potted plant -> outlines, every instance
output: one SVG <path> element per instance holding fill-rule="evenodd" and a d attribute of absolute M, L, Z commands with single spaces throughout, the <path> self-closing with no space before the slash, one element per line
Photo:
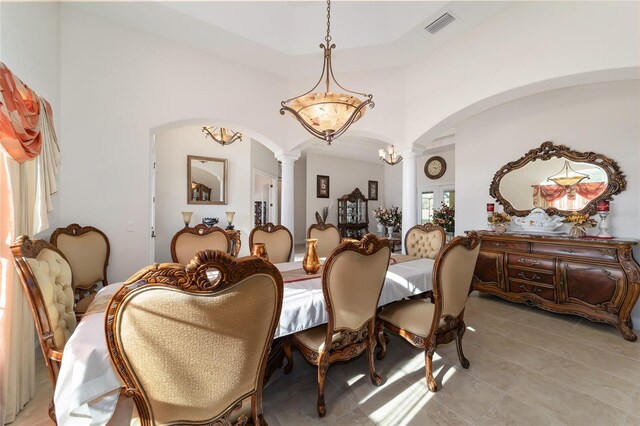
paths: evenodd
<path fill-rule="evenodd" d="M 574 237 L 580 237 L 585 236 L 587 232 L 585 227 L 592 227 L 596 226 L 597 222 L 593 219 L 589 217 L 588 213 L 582 214 L 574 211 L 568 216 L 564 220 L 565 223 L 570 223 L 571 227 L 569 231 L 570 235 Z"/>
<path fill-rule="evenodd" d="M 511 217 L 503 212 L 492 212 L 488 217 L 488 221 L 491 225 L 496 233 L 499 234 L 506 232 L 507 228 L 507 223 L 511 222 Z"/>
<path fill-rule="evenodd" d="M 455 232 L 455 209 L 446 205 L 447 204 L 442 203 L 440 209 L 435 209 L 433 215 L 433 219 L 432 223 L 445 229 L 446 232 L 451 233 Z"/>

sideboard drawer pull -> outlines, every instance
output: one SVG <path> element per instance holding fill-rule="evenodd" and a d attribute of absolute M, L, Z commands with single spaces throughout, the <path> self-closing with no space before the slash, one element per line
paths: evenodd
<path fill-rule="evenodd" d="M 494 242 L 491 244 L 495 247 L 501 247 L 505 246 L 505 244 L 500 242 Z"/>
<path fill-rule="evenodd" d="M 527 263 L 525 258 L 521 258 L 517 259 L 518 264 L 519 263 L 527 266 L 531 266 L 540 265 L 541 263 L 539 260 L 535 259 L 532 260 L 529 264 Z"/>
<path fill-rule="evenodd" d="M 533 288 L 534 289 L 530 290 L 523 284 L 520 284 L 520 289 L 521 289 L 528 292 L 530 291 L 534 293 L 537 292 L 542 292 L 542 289 L 539 287 L 533 286 Z"/>
<path fill-rule="evenodd" d="M 518 273 L 518 276 L 528 280 L 541 280 L 541 278 L 538 274 L 534 273 L 533 272 L 533 276 L 530 278 L 526 276 L 525 272 L 522 271 Z"/>

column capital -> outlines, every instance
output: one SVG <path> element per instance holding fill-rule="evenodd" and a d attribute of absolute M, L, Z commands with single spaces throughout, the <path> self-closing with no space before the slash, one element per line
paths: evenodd
<path fill-rule="evenodd" d="M 398 151 L 398 154 L 403 156 L 405 158 L 415 158 L 423 154 L 424 153 L 424 149 L 413 147 L 409 147 L 411 148 L 405 148 L 401 150 Z"/>
<path fill-rule="evenodd" d="M 276 159 L 283 164 L 294 164 L 296 160 L 300 159 L 300 153 L 283 153 L 276 155 Z"/>

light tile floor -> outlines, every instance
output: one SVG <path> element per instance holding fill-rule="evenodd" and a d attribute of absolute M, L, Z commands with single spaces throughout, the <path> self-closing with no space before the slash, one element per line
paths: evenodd
<path fill-rule="evenodd" d="M 535 425 L 558 424 L 581 425 L 640 425 L 640 343 L 626 342 L 614 327 L 590 323 L 577 317 L 558 315 L 475 293 L 468 300 L 466 317 L 467 331 L 463 339 L 465 352 L 472 365 L 467 371 L 459 365 L 454 343 L 438 347 L 433 365 L 440 388 L 435 394 L 428 391 L 424 377 L 424 355 L 397 337 L 391 336 L 386 359 L 376 362 L 377 371 L 385 378 L 381 387 L 371 385 L 364 356 L 350 362 L 330 366 L 326 388 L 327 415 L 320 419 L 316 413 L 316 371 L 296 353 L 293 372 L 288 375 L 276 371 L 265 389 L 264 412 L 270 425 L 336 424 L 391 425 L 467 424 L 486 425 Z M 13 424 L 31 426 L 49 424 L 47 408 L 51 390 L 44 364 L 39 360 L 36 397 L 24 409 Z"/>

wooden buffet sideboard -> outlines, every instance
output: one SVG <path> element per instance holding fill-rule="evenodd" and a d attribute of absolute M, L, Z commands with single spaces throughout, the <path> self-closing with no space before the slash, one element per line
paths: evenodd
<path fill-rule="evenodd" d="M 640 266 L 633 256 L 632 247 L 639 242 L 633 240 L 576 238 L 568 236 L 535 235 L 520 233 L 498 234 L 481 230 L 482 243 L 474 274 L 473 289 L 498 296 L 509 301 L 531 305 L 553 312 L 578 315 L 593 321 L 607 323 L 617 327 L 627 341 L 635 341 L 637 337 L 633 330 L 630 315 L 640 293 Z"/>

